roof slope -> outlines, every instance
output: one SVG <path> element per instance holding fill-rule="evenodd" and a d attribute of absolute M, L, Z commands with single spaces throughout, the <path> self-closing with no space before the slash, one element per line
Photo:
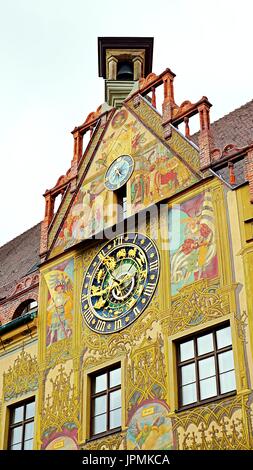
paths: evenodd
<path fill-rule="evenodd" d="M 253 142 L 253 99 L 251 101 L 229 113 L 211 124 L 214 142 L 214 148 L 218 148 L 222 149 L 229 144 L 233 144 L 240 148 L 248 145 Z M 198 140 L 199 132 L 190 137 L 192 141 L 198 145 Z"/>
<path fill-rule="evenodd" d="M 13 284 L 27 274 L 37 266 L 40 260 L 39 256 L 40 238 L 40 234 L 41 222 L 4 245 L 0 249 L 0 299 L 6 296 Z"/>

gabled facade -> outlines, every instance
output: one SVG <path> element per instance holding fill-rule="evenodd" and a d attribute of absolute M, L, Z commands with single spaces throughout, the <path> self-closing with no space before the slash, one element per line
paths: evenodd
<path fill-rule="evenodd" d="M 38 346 L 36 358 L 30 357 L 31 371 L 37 371 L 37 386 L 17 390 L 10 398 L 6 392 L 26 352 L 26 344 L 16 352 L 2 386 L 2 448 L 26 444 L 27 410 L 35 396 L 35 428 L 33 445 L 35 449 L 152 449 L 252 449 L 252 326 L 253 314 L 250 294 L 253 287 L 252 262 L 252 206 L 253 164 L 249 121 L 253 119 L 253 109 L 245 123 L 247 139 L 243 140 L 243 131 L 230 140 L 231 118 L 211 125 L 209 116 L 210 102 L 204 96 L 196 104 L 186 101 L 177 106 L 174 96 L 174 74 L 169 68 L 159 75 L 152 73 L 153 38 L 99 38 L 99 73 L 105 80 L 105 102 L 80 125 L 73 130 L 74 151 L 70 169 L 45 196 L 46 206 L 44 219 L 41 223 Z M 19 401 L 25 406 L 22 424 L 12 423 L 13 409 Z M 200 131 L 191 137 L 189 120 L 198 113 L 200 120 Z M 12 344 L 0 359 L 0 367 L 4 370 L 13 349 Z M 11 442 L 15 426 L 23 429 L 21 442 Z M 157 109 L 158 88 L 164 90 L 161 110 Z M 87 147 L 83 149 L 83 137 L 88 131 L 91 135 Z M 59 208 L 54 214 L 54 202 L 59 195 L 62 199 Z M 178 128 L 183 122 L 186 127 L 183 135 Z"/>

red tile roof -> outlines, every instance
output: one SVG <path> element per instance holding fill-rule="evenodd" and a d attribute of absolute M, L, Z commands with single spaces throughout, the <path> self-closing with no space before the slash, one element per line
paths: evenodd
<path fill-rule="evenodd" d="M 36 267 L 40 260 L 39 256 L 40 238 L 40 232 L 41 222 L 4 245 L 0 249 L 0 299 L 6 296 L 14 284 L 29 272 L 37 269 Z"/>
<path fill-rule="evenodd" d="M 219 119 L 211 124 L 214 142 L 214 148 L 224 149 L 225 146 L 229 144 L 233 144 L 240 148 L 248 145 L 253 142 L 253 100 L 252 100 Z M 191 136 L 191 140 L 198 146 L 198 140 L 199 132 Z"/>

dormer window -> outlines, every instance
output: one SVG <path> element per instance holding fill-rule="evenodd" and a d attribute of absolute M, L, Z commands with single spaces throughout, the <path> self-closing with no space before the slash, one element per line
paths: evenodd
<path fill-rule="evenodd" d="M 26 314 L 35 310 L 38 308 L 38 304 L 36 300 L 32 299 L 28 299 L 20 304 L 13 316 L 13 319 L 18 317 L 26 315 Z"/>

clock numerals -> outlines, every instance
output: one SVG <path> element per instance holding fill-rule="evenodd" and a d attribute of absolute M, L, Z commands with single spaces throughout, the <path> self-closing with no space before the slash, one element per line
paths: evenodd
<path fill-rule="evenodd" d="M 144 294 L 149 297 L 151 297 L 153 294 L 156 284 L 148 283 L 146 287 L 145 286 Z"/>
<path fill-rule="evenodd" d="M 141 312 L 140 309 L 136 306 L 135 308 L 134 306 L 133 312 L 136 318 Z"/>
<path fill-rule="evenodd" d="M 153 248 L 153 246 L 151 242 L 150 241 L 146 247 L 145 245 L 145 251 L 147 252 Z"/>
<path fill-rule="evenodd" d="M 95 330 L 101 332 L 103 332 L 105 330 L 106 322 L 101 320 L 98 320 L 95 326 Z"/>
<path fill-rule="evenodd" d="M 82 294 L 81 299 L 83 302 L 87 301 L 88 299 L 88 295 L 86 294 Z"/>
<path fill-rule="evenodd" d="M 120 330 L 122 327 L 122 320 L 120 319 L 116 320 L 115 320 L 114 324 L 115 328 L 115 331 Z"/>
<path fill-rule="evenodd" d="M 158 260 L 154 260 L 156 261 L 152 261 L 150 264 L 150 272 L 157 271 L 159 267 Z"/>
<path fill-rule="evenodd" d="M 113 246 L 116 247 L 123 244 L 123 235 L 122 235 L 118 237 L 113 240 Z"/>
<path fill-rule="evenodd" d="M 158 281 L 159 271 L 159 257 L 157 249 L 154 243 L 144 235 L 136 233 L 127 233 L 116 237 L 108 242 L 99 252 L 92 261 L 83 282 L 83 289 L 81 297 L 83 317 L 88 327 L 95 332 L 102 334 L 107 334 L 119 331 L 129 325 L 138 318 L 149 303 L 154 293 Z"/>
<path fill-rule="evenodd" d="M 94 318 L 94 316 L 90 308 L 85 312 L 85 318 L 87 322 L 88 323 L 90 324 Z"/>

